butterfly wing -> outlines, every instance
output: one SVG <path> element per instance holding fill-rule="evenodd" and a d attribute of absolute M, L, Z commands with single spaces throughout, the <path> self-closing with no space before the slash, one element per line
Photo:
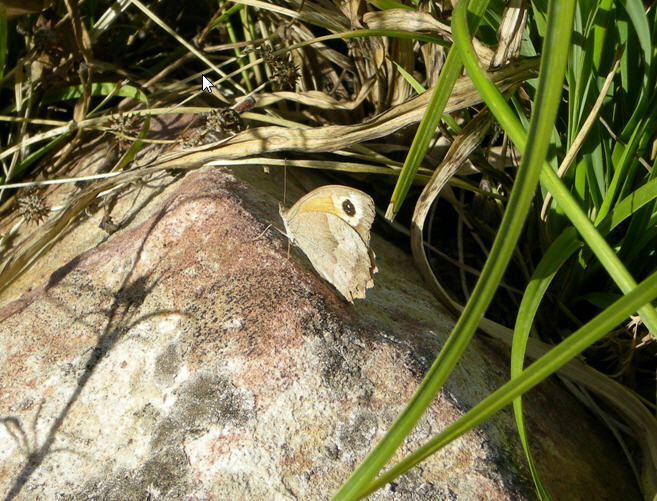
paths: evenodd
<path fill-rule="evenodd" d="M 318 212 L 303 212 L 290 219 L 284 219 L 286 228 L 291 241 L 302 250 L 318 273 L 338 290 L 349 302 L 353 302 L 353 298 L 365 298 L 366 289 L 373 286 L 372 274 L 376 271 L 373 259 L 373 255 L 357 231 L 343 220 L 333 214 Z"/>
<path fill-rule="evenodd" d="M 293 220 L 307 212 L 332 212 L 357 231 L 365 245 L 369 247 L 371 226 L 375 217 L 375 207 L 372 198 L 364 192 L 350 187 L 338 185 L 326 185 L 313 190 L 302 197 L 288 210 L 280 208 L 283 219 Z M 346 203 L 351 205 L 353 212 L 348 212 Z"/>

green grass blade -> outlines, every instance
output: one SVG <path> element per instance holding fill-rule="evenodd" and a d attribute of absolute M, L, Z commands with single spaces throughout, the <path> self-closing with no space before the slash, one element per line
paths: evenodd
<path fill-rule="evenodd" d="M 511 380 L 490 395 L 445 430 L 408 456 L 372 483 L 362 493 L 363 497 L 392 480 L 464 433 L 476 426 L 548 377 L 614 328 L 643 305 L 647 305 L 657 297 L 657 272 L 655 272 L 634 289 L 614 303 L 522 372 L 518 377 Z"/>
<path fill-rule="evenodd" d="M 537 310 L 553 278 L 566 261 L 583 245 L 577 238 L 575 227 L 569 227 L 555 240 L 547 250 L 536 268 L 532 277 L 525 291 L 519 308 L 514 331 L 511 354 L 511 378 L 520 377 L 523 367 L 526 345 Z M 539 497 L 544 500 L 550 499 L 549 493 L 541 481 L 531 455 L 526 435 L 522 410 L 522 402 L 520 396 L 513 401 L 514 414 L 521 442 Z"/>
<path fill-rule="evenodd" d="M 541 181 L 552 194 L 591 250 L 596 256 L 609 275 L 624 294 L 636 287 L 636 283 L 614 251 L 594 227 L 589 219 L 583 212 L 574 198 L 556 175 L 548 166 L 543 166 Z M 642 319 L 651 332 L 657 332 L 657 313 L 653 307 L 647 305 L 638 310 Z"/>
<path fill-rule="evenodd" d="M 147 101 L 145 94 L 138 88 L 131 85 L 123 85 L 120 89 L 116 90 L 116 82 L 97 82 L 90 85 L 90 95 L 95 96 L 101 96 L 114 95 L 122 97 L 129 97 L 137 99 L 143 102 Z M 45 104 L 78 98 L 83 95 L 83 88 L 80 84 L 73 86 L 68 86 L 52 90 L 45 93 L 41 103 Z"/>
<path fill-rule="evenodd" d="M 543 164 L 541 175 L 541 182 L 547 190 L 551 192 L 561 209 L 578 231 L 588 246 L 623 293 L 627 293 L 636 286 L 636 282 L 615 253 L 593 225 L 570 192 L 547 163 Z M 492 83 L 488 81 L 477 65 L 471 65 L 468 73 L 491 109 L 497 120 L 519 150 L 523 153 L 527 142 L 523 126 L 518 118 L 510 111 L 503 97 Z M 657 312 L 652 306 L 645 306 L 639 310 L 642 319 L 651 332 L 657 332 Z"/>
<path fill-rule="evenodd" d="M 657 178 L 649 181 L 637 189 L 618 203 L 616 204 L 614 208 L 607 216 L 597 227 L 602 234 L 607 234 L 621 223 L 629 218 L 647 204 L 657 199 Z"/>
<path fill-rule="evenodd" d="M 216 19 L 214 21 L 211 27 L 214 28 L 220 24 L 227 23 L 232 15 L 233 14 L 243 9 L 245 5 L 239 4 L 235 4 L 229 8 Z"/>
<path fill-rule="evenodd" d="M 372 3 L 382 10 L 396 9 L 415 10 L 413 7 L 404 4 L 393 0 L 373 0 Z"/>
<path fill-rule="evenodd" d="M 70 133 L 62 134 L 30 154 L 22 161 L 17 165 L 13 173 L 13 178 L 20 178 L 29 167 L 42 158 L 51 151 L 56 148 L 66 139 L 70 137 Z M 5 176 L 0 176 L 0 184 L 4 184 L 6 180 Z"/>
<path fill-rule="evenodd" d="M 423 159 L 435 130 L 440 121 L 442 113 L 448 100 L 455 82 L 459 75 L 462 68 L 457 50 L 450 50 L 437 83 L 433 90 L 426 112 L 419 126 L 407 155 L 392 195 L 389 207 L 386 213 L 386 218 L 392 221 L 413 182 L 416 173 Z"/>
<path fill-rule="evenodd" d="M 643 57 L 647 66 L 650 67 L 653 49 L 651 39 L 650 27 L 646 16 L 644 4 L 639 0 L 621 0 L 619 3 L 623 6 L 629 17 L 639 41 L 642 51 Z"/>
<path fill-rule="evenodd" d="M 403 77 L 413 88 L 418 94 L 423 94 L 426 90 L 413 76 L 394 60 L 390 59 L 390 60 L 397 70 Z"/>

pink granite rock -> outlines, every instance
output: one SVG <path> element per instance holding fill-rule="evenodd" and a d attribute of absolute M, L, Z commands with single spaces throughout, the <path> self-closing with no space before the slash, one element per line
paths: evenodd
<path fill-rule="evenodd" d="M 285 238 L 267 224 L 279 225 L 276 199 L 234 177 L 229 171 L 205 170 L 188 174 L 171 192 L 168 199 L 107 240 L 72 259 L 23 296 L 0 309 L 0 493 L 5 500 L 151 500 L 326 499 L 338 488 L 404 406 L 449 333 L 452 322 L 421 284 L 408 257 L 379 238 L 373 238 L 380 271 L 366 299 L 350 306 L 317 277 L 295 250 L 287 259 Z M 549 381 L 530 393 L 526 405 L 534 455 L 554 499 L 637 499 L 630 471 L 619 467 L 619 453 L 608 435 L 561 386 Z M 451 444 L 370 499 L 532 499 L 534 495 L 509 412 L 503 412 Z M 476 337 L 444 389 L 403 447 L 398 459 L 444 428 L 508 378 L 506 361 L 498 345 Z"/>

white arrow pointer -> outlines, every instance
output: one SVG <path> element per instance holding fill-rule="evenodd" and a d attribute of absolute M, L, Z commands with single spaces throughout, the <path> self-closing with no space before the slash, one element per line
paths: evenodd
<path fill-rule="evenodd" d="M 210 93 L 212 92 L 212 88 L 214 85 L 212 82 L 203 75 L 202 76 L 202 90 Z"/>

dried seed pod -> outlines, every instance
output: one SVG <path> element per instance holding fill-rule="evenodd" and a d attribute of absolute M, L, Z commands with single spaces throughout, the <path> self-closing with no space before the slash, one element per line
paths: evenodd
<path fill-rule="evenodd" d="M 19 214 L 29 223 L 36 222 L 34 223 L 39 224 L 46 219 L 50 212 L 50 207 L 45 201 L 44 197 L 34 189 L 29 189 L 24 191 L 21 195 L 17 197 Z"/>

